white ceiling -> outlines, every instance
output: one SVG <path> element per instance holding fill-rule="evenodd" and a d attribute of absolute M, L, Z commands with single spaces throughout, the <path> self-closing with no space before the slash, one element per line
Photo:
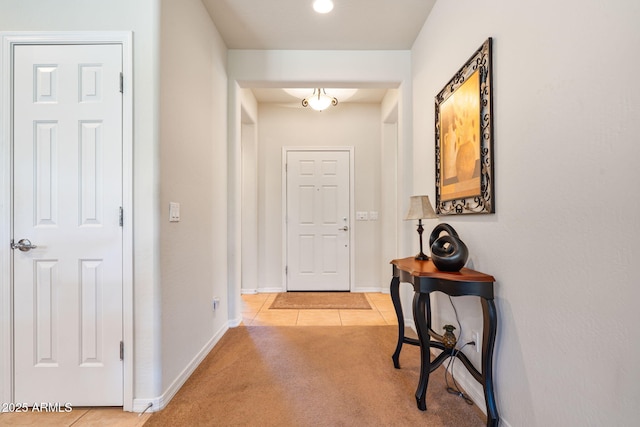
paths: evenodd
<path fill-rule="evenodd" d="M 316 13 L 312 8 L 313 0 L 202 0 L 228 49 L 292 50 L 410 50 L 436 0 L 334 0 L 334 10 L 324 15 Z M 258 102 L 299 103 L 282 89 L 262 88 L 253 90 Z M 362 89 L 346 102 L 380 102 L 385 93 L 384 89 Z"/>
<path fill-rule="evenodd" d="M 312 9 L 313 0 L 202 0 L 217 28 L 229 49 L 270 49 L 323 50 L 406 50 L 411 48 L 436 0 L 333 0 L 335 7 L 329 14 L 318 14 Z"/>

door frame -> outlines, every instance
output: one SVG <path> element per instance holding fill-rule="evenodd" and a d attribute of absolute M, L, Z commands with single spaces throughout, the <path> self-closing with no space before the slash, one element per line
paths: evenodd
<path fill-rule="evenodd" d="M 349 158 L 349 245 L 349 288 L 351 293 L 354 289 L 355 273 L 354 263 L 355 255 L 355 224 L 354 220 L 355 204 L 355 171 L 354 167 L 355 163 L 354 155 L 355 151 L 353 146 L 338 146 L 334 147 L 328 146 L 309 147 L 283 146 L 282 151 L 281 175 L 282 193 L 282 266 L 281 266 L 283 289 L 286 293 L 288 286 L 287 264 L 288 260 L 287 217 L 287 157 L 288 153 L 293 151 L 338 152 L 349 152 Z"/>
<path fill-rule="evenodd" d="M 12 188 L 13 166 L 12 138 L 13 96 L 12 92 L 13 50 L 16 45 L 97 44 L 118 44 L 122 45 L 124 85 L 123 89 L 123 166 L 123 208 L 124 212 L 123 235 L 123 340 L 124 344 L 123 377 L 123 410 L 133 411 L 134 366 L 133 311 L 133 78 L 132 31 L 101 31 L 99 32 L 0 32 L 0 116 L 0 294 L 0 385 L 0 402 L 13 402 L 14 394 L 13 326 L 12 251 L 9 246 L 12 232 Z"/>

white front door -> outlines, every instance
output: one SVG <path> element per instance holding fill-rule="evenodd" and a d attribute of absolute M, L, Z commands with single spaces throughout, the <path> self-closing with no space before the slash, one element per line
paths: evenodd
<path fill-rule="evenodd" d="M 17 45 L 14 51 L 13 122 L 13 224 L 12 237 L 15 247 L 13 251 L 14 341 L 14 400 L 30 404 L 41 402 L 68 403 L 74 406 L 123 406 L 123 365 L 120 348 L 123 335 L 123 235 L 119 217 L 123 196 L 122 149 L 122 95 L 120 91 L 120 74 L 122 70 L 122 45 Z"/>
<path fill-rule="evenodd" d="M 350 285 L 350 151 L 288 151 L 286 161 L 286 179 L 287 287 L 287 291 L 350 291 Z"/>

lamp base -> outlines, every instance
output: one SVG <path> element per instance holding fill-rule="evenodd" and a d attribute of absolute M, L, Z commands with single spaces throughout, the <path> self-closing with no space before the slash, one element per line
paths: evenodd
<path fill-rule="evenodd" d="M 425 254 L 422 252 L 421 252 L 415 256 L 415 259 L 418 260 L 422 260 L 424 261 L 429 260 L 429 257 Z"/>
<path fill-rule="evenodd" d="M 419 219 L 418 222 L 418 226 L 417 231 L 419 235 L 420 251 L 415 257 L 416 260 L 420 260 L 424 261 L 429 259 L 429 258 L 423 251 L 423 245 L 422 236 L 424 229 L 422 225 L 421 219 Z"/>

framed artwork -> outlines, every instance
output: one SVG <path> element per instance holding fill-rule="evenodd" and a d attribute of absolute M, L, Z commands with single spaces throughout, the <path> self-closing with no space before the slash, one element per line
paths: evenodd
<path fill-rule="evenodd" d="M 435 98 L 436 213 L 440 215 L 495 213 L 493 184 L 493 167 L 492 148 L 493 144 L 492 83 L 492 39 L 489 37 L 453 77 Z"/>

